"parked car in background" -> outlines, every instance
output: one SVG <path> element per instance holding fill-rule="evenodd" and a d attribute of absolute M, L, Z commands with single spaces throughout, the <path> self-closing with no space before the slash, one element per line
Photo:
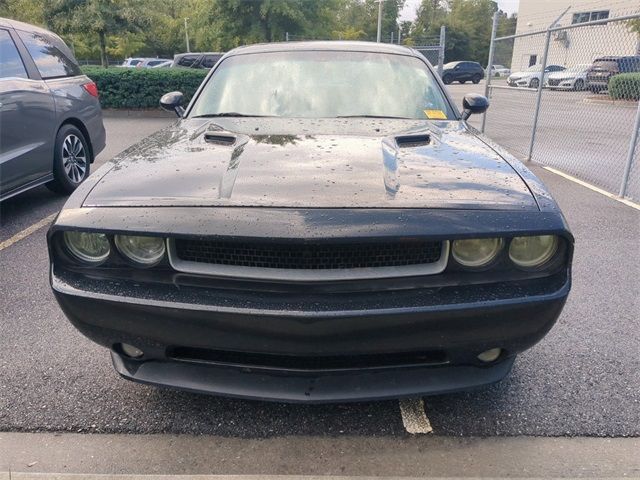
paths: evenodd
<path fill-rule="evenodd" d="M 71 51 L 60 37 L 44 29 L 16 21 L 0 18 L 0 201 L 44 183 L 54 191 L 67 194 L 76 189 L 87 177 L 94 158 L 105 147 L 105 133 L 96 84 L 83 74 Z"/>
<path fill-rule="evenodd" d="M 586 84 L 588 89 L 593 93 L 598 93 L 607 90 L 610 79 L 616 75 L 624 73 L 640 72 L 640 56 L 608 56 L 595 59 L 586 78 Z"/>
<path fill-rule="evenodd" d="M 183 53 L 174 55 L 174 58 L 172 63 L 172 67 L 196 68 L 211 69 L 220 59 L 225 54 L 222 52 L 208 52 L 202 53 L 192 52 L 190 53 Z"/>
<path fill-rule="evenodd" d="M 506 66 L 495 64 L 497 65 L 492 65 L 491 72 L 491 76 L 496 77 L 504 77 L 509 76 L 511 72 L 510 69 L 505 67 Z"/>
<path fill-rule="evenodd" d="M 573 90 L 580 91 L 585 89 L 587 75 L 591 68 L 591 64 L 579 64 L 558 72 L 550 73 L 547 77 L 544 86 L 550 89 Z"/>
<path fill-rule="evenodd" d="M 484 78 L 485 74 L 484 70 L 480 64 L 476 62 L 466 61 L 449 62 L 443 66 L 442 80 L 446 85 L 456 81 L 460 83 L 464 83 L 467 81 L 471 81 L 476 84 L 480 82 L 480 80 Z"/>
<path fill-rule="evenodd" d="M 541 82 L 544 83 L 549 74 L 556 72 L 564 71 L 565 67 L 558 65 L 548 65 L 545 69 L 543 74 L 541 65 L 534 65 L 523 71 L 512 73 L 508 78 L 506 83 L 510 86 L 519 87 L 538 88 Z"/>
<path fill-rule="evenodd" d="M 126 58 L 120 66 L 120 67 L 127 68 L 133 68 L 137 66 L 140 63 L 144 61 L 144 58 L 136 58 L 130 57 L 132 58 Z"/>
<path fill-rule="evenodd" d="M 180 119 L 104 165 L 67 201 L 48 233 L 51 287 L 67 318 L 86 336 L 110 350 L 114 369 L 130 380 L 216 394 L 268 400 L 307 402 L 353 401 L 450 392 L 495 383 L 508 374 L 516 356 L 542 339 L 559 317 L 570 289 L 573 238 L 560 210 L 540 180 L 521 163 L 468 125 L 468 116 L 485 112 L 489 101 L 478 93 L 465 95 L 460 113 L 423 55 L 405 46 L 368 42 L 281 42 L 241 47 L 227 54 L 184 110 L 182 93 L 168 92 L 159 102 Z"/>
<path fill-rule="evenodd" d="M 136 58 L 128 58 L 120 65 L 121 67 L 136 68 L 155 68 L 161 65 L 169 63 L 169 66 L 173 61 L 170 59 L 155 58 L 153 57 L 149 58 L 141 57 Z"/>

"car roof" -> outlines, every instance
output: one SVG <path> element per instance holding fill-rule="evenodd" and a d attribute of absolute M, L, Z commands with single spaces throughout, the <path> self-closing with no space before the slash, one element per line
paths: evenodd
<path fill-rule="evenodd" d="M 6 18 L 0 16 L 0 26 L 7 28 L 7 27 L 12 28 L 16 30 L 31 32 L 36 32 L 50 34 L 54 33 L 44 28 L 43 28 L 30 24 Z"/>
<path fill-rule="evenodd" d="M 174 58 L 178 58 L 191 55 L 197 56 L 204 55 L 224 55 L 224 52 L 186 52 L 182 53 L 174 54 Z"/>
<path fill-rule="evenodd" d="M 303 41 L 299 42 L 282 42 L 263 44 L 256 44 L 238 47 L 228 52 L 228 55 L 233 55 L 293 51 L 311 51 L 315 50 L 328 51 L 346 51 L 380 53 L 392 53 L 416 56 L 417 52 L 410 48 L 400 45 L 360 41 Z"/>

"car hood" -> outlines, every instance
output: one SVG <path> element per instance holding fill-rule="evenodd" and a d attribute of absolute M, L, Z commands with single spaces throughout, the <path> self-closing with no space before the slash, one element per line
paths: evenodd
<path fill-rule="evenodd" d="M 154 134 L 121 154 L 102 168 L 108 170 L 85 199 L 84 206 L 245 206 L 323 208 L 458 208 L 481 209 L 537 209 L 537 205 L 526 184 L 506 161 L 458 121 L 347 119 L 216 118 L 212 119 L 185 119 Z"/>

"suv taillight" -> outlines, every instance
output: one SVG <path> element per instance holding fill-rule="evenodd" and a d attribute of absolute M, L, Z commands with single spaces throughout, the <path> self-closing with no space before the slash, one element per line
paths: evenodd
<path fill-rule="evenodd" d="M 82 85 L 82 86 L 90 95 L 94 97 L 98 97 L 98 90 L 97 86 L 95 82 L 90 82 L 88 83 Z"/>

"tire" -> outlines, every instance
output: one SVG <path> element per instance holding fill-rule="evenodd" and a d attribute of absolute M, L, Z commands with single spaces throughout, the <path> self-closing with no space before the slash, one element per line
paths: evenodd
<path fill-rule="evenodd" d="M 474 84 L 478 84 L 479 83 L 481 79 L 481 75 L 477 74 L 475 74 L 472 79 L 472 81 Z"/>
<path fill-rule="evenodd" d="M 531 79 L 529 84 L 529 88 L 532 88 L 537 89 L 539 86 L 539 80 L 536 78 L 532 78 L 534 79 Z"/>
<path fill-rule="evenodd" d="M 76 127 L 69 124 L 64 124 L 59 130 L 56 136 L 54 148 L 54 157 L 53 170 L 54 180 L 47 183 L 47 187 L 54 192 L 62 194 L 70 194 L 89 176 L 90 170 L 90 165 L 92 160 L 88 143 L 83 133 Z"/>
<path fill-rule="evenodd" d="M 584 84 L 584 80 L 580 79 L 577 79 L 574 83 L 574 87 L 572 88 L 576 91 L 580 91 L 584 90 L 585 86 Z"/>
<path fill-rule="evenodd" d="M 459 80 L 458 82 L 461 84 L 465 84 L 466 82 L 466 80 Z"/>
<path fill-rule="evenodd" d="M 446 84 L 448 85 L 452 83 L 452 76 L 448 74 L 445 74 L 442 79 L 444 84 Z"/>

